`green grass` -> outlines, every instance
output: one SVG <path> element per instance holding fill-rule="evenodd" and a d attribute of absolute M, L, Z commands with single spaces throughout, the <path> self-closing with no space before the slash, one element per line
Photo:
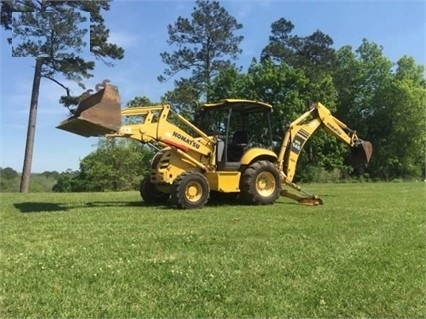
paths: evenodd
<path fill-rule="evenodd" d="M 209 205 L 201 210 L 183 211 L 164 206 L 148 207 L 141 203 L 137 192 L 65 194 L 44 193 L 32 194 L 0 194 L 1 252 L 0 317 L 6 318 L 125 318 L 134 317 L 179 318 L 200 317 L 207 318 L 310 317 L 349 318 L 372 317 L 424 318 L 426 309 L 425 218 L 425 183 L 317 184 L 309 186 L 310 190 L 321 195 L 326 204 L 318 207 L 301 206 L 283 198 L 271 206 Z"/>

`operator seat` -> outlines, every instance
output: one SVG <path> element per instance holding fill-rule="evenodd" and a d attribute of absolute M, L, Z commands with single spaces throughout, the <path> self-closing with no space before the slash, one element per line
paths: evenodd
<path fill-rule="evenodd" d="M 233 162 L 239 162 L 246 149 L 248 145 L 248 135 L 247 131 L 241 130 L 239 131 L 235 131 L 235 132 L 232 137 L 231 142 L 229 145 L 228 150 L 228 161 Z"/>
<path fill-rule="evenodd" d="M 248 142 L 248 135 L 247 131 L 244 131 L 240 130 L 242 131 L 235 131 L 232 138 L 232 144 L 239 147 L 243 148 L 247 146 Z"/>

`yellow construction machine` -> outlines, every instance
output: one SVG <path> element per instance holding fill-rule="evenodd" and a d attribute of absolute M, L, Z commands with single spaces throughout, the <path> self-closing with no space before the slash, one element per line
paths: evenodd
<path fill-rule="evenodd" d="M 231 193 L 236 195 L 242 203 L 256 205 L 274 203 L 281 195 L 307 205 L 323 204 L 321 199 L 305 191 L 299 186 L 293 183 L 298 159 L 305 143 L 320 126 L 352 148 L 352 164 L 356 167 L 366 167 L 372 154 L 372 143 L 359 139 L 356 132 L 334 117 L 326 107 L 320 103 L 314 103 L 308 111 L 290 124 L 286 129 L 278 155 L 272 150 L 278 145 L 274 144 L 270 116 L 273 106 L 262 102 L 238 99 L 227 99 L 214 104 L 206 104 L 199 107 L 192 122 L 173 111 L 170 104 L 136 107 L 121 109 L 119 93 L 117 87 L 105 82 L 103 88 L 81 101 L 73 115 L 59 124 L 58 128 L 84 136 L 104 136 L 129 138 L 157 147 L 157 153 L 152 157 L 150 173 L 142 180 L 140 191 L 143 200 L 149 204 L 163 204 L 168 202 L 177 207 L 186 209 L 203 207 L 208 201 L 211 193 Z"/>

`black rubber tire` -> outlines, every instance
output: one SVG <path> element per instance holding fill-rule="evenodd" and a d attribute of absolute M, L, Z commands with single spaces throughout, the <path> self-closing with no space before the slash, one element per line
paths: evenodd
<path fill-rule="evenodd" d="M 207 180 L 201 173 L 197 172 L 184 172 L 176 178 L 172 185 L 171 198 L 171 202 L 179 208 L 182 209 L 195 209 L 203 207 L 209 199 L 210 194 L 210 188 Z"/>
<path fill-rule="evenodd" d="M 252 164 L 246 168 L 242 175 L 240 183 L 240 199 L 244 204 L 255 205 L 273 204 L 280 196 L 281 188 L 280 174 L 278 168 L 271 162 L 265 160 L 263 161 L 259 161 Z"/>
<path fill-rule="evenodd" d="M 169 194 L 157 191 L 155 188 L 155 184 L 151 183 L 150 179 L 150 175 L 146 175 L 142 181 L 140 187 L 140 194 L 144 202 L 151 205 L 163 203 L 167 201 L 170 196 Z"/>

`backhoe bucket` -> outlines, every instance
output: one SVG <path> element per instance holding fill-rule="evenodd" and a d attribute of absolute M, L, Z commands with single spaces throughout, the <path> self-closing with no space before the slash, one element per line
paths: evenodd
<path fill-rule="evenodd" d="M 355 146 L 351 149 L 350 163 L 352 167 L 360 172 L 362 172 L 369 162 L 373 152 L 373 147 L 370 141 L 362 141 L 359 145 Z"/>
<path fill-rule="evenodd" d="M 106 84 L 104 88 L 80 102 L 74 114 L 74 115 L 63 121 L 57 126 L 57 128 L 86 137 L 97 136 L 102 136 L 106 134 L 117 132 L 121 126 L 121 112 L 120 99 L 117 87 L 109 84 Z"/>

